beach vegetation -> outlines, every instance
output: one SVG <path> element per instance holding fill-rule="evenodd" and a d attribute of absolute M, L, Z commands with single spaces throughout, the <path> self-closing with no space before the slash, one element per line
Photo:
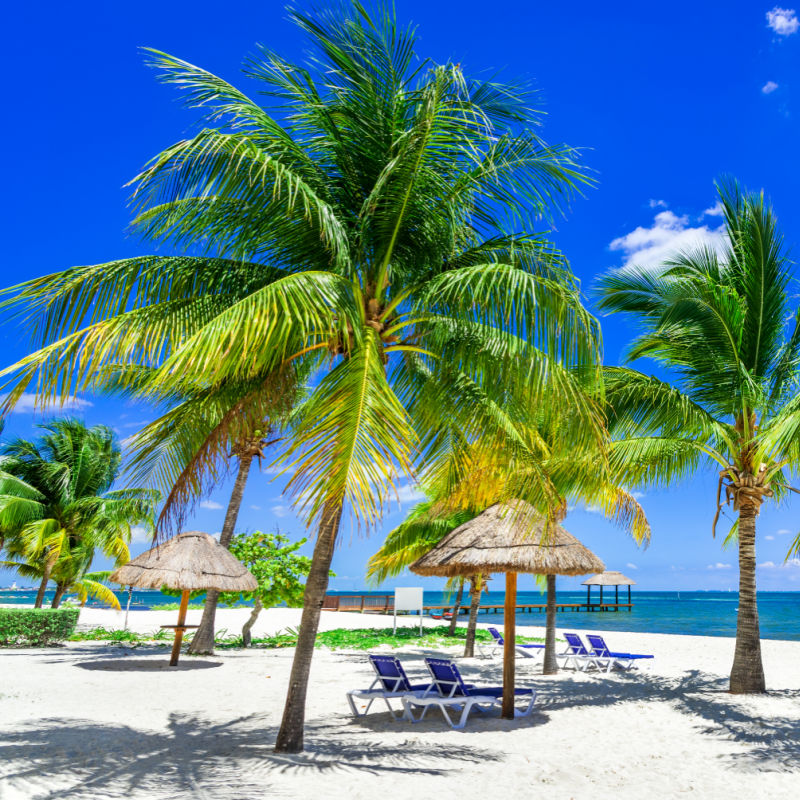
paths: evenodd
<path fill-rule="evenodd" d="M 278 531 L 271 533 L 256 532 L 239 534 L 232 539 L 229 549 L 234 556 L 245 565 L 258 582 L 258 589 L 252 592 L 240 593 L 225 592 L 220 594 L 219 601 L 226 605 L 235 605 L 247 600 L 253 603 L 252 611 L 242 629 L 242 639 L 245 647 L 250 645 L 251 631 L 262 609 L 280 605 L 301 608 L 304 594 L 304 582 L 311 567 L 311 559 L 296 553 L 308 540 L 303 539 L 293 542 Z M 196 652 L 190 646 L 189 653 Z"/>
<path fill-rule="evenodd" d="M 702 468 L 714 468 L 718 477 L 712 535 L 726 505 L 735 515 L 727 540 L 738 543 L 739 586 L 736 646 L 730 677 L 730 692 L 765 692 L 756 593 L 756 520 L 765 501 L 779 502 L 798 490 L 789 483 L 800 465 L 800 310 L 794 302 L 793 271 L 774 211 L 762 194 L 747 193 L 733 179 L 718 183 L 719 201 L 725 224 L 725 242 L 717 248 L 707 246 L 675 253 L 656 266 L 627 266 L 608 273 L 598 283 L 601 309 L 630 316 L 641 331 L 626 353 L 627 364 L 649 358 L 665 372 L 659 377 L 627 365 L 605 369 L 605 385 L 613 434 L 612 465 L 621 479 L 638 486 L 669 486 L 693 476 Z M 789 555 L 800 549 L 800 537 L 793 542 Z"/>
<path fill-rule="evenodd" d="M 0 645 L 7 646 L 40 647 L 51 646 L 69 639 L 76 627 L 80 609 L 72 608 L 46 609 L 16 608 L 0 608 Z"/>
<path fill-rule="evenodd" d="M 603 421 L 579 390 L 574 366 L 600 364 L 599 325 L 581 303 L 580 289 L 565 258 L 540 231 L 589 180 L 575 148 L 543 141 L 534 97 L 525 85 L 467 77 L 459 64 L 416 60 L 414 28 L 399 26 L 387 4 L 371 13 L 356 0 L 310 14 L 293 9 L 289 17 L 308 38 L 315 57 L 307 64 L 295 65 L 264 47 L 243 68 L 272 106 L 260 106 L 237 88 L 194 64 L 153 50 L 149 61 L 202 117 L 199 131 L 158 154 L 133 181 L 134 229 L 150 240 L 200 255 L 152 255 L 69 269 L 16 286 L 8 304 L 25 315 L 39 349 L 6 370 L 5 408 L 10 410 L 35 378 L 39 400 L 46 405 L 82 390 L 107 391 L 120 385 L 120 369 L 153 368 L 146 393 L 155 398 L 179 392 L 189 383 L 220 392 L 262 387 L 284 364 L 311 376 L 275 462 L 298 512 L 317 532 L 284 714 L 276 742 L 278 752 L 302 751 L 308 676 L 332 558 L 343 516 L 350 515 L 365 529 L 377 523 L 400 485 L 446 440 L 438 435 L 447 418 L 468 438 L 476 433 L 509 451 L 519 439 L 503 413 L 511 398 L 524 406 L 572 411 L 571 445 L 596 434 Z M 533 479 L 529 491 L 546 503 L 547 483 Z"/>
<path fill-rule="evenodd" d="M 111 428 L 100 425 L 89 427 L 77 419 L 62 418 L 40 424 L 43 435 L 35 440 L 17 438 L 5 443 L 0 450 L 0 528 L 3 532 L 6 557 L 2 566 L 16 570 L 21 576 L 40 580 L 34 607 L 41 608 L 48 582 L 56 582 L 56 591 L 52 604 L 56 609 L 67 590 L 74 589 L 81 597 L 90 594 L 118 607 L 116 599 L 101 579 L 88 577 L 95 552 L 99 551 L 119 565 L 129 560 L 128 544 L 132 525 L 152 525 L 158 493 L 143 489 L 128 488 L 116 490 L 111 488 L 119 472 L 121 453 Z"/>

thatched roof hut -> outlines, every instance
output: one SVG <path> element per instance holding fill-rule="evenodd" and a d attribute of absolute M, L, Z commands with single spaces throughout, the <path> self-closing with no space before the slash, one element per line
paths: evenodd
<path fill-rule="evenodd" d="M 545 533 L 545 519 L 523 500 L 494 505 L 473 519 L 459 526 L 446 536 L 431 550 L 411 565 L 411 571 L 421 575 L 432 575 L 448 577 L 481 573 L 498 573 L 518 572 L 549 575 L 580 575 L 604 570 L 603 562 L 560 525 L 552 525 Z"/>
<path fill-rule="evenodd" d="M 621 573 L 617 571 L 606 571 L 594 575 L 582 582 L 582 585 L 618 586 L 625 585 L 636 585 L 636 582 Z"/>
<path fill-rule="evenodd" d="M 144 553 L 113 572 L 110 577 L 111 582 L 142 588 L 159 589 L 163 586 L 174 589 L 191 591 L 213 589 L 220 591 L 254 591 L 258 585 L 256 580 L 246 567 L 215 539 L 199 530 L 180 534 Z"/>
<path fill-rule="evenodd" d="M 517 572 L 548 575 L 548 596 L 544 671 L 548 674 L 556 671 L 555 648 L 555 575 L 577 575 L 605 570 L 602 561 L 559 525 L 547 526 L 544 518 L 529 504 L 518 499 L 492 506 L 476 517 L 453 530 L 428 552 L 411 565 L 410 569 L 419 575 L 455 576 L 502 572 L 506 575 L 504 622 L 503 716 L 510 719 L 514 716 L 515 627 Z"/>
<path fill-rule="evenodd" d="M 591 605 L 591 590 L 592 586 L 600 586 L 600 596 L 599 605 L 603 606 L 603 586 L 613 586 L 615 589 L 615 610 L 619 610 L 619 586 L 627 586 L 628 597 L 627 604 L 629 610 L 632 606 L 631 599 L 631 587 L 636 582 L 617 571 L 606 571 L 594 575 L 581 583 L 587 587 L 587 606 Z"/>
<path fill-rule="evenodd" d="M 113 572 L 109 578 L 113 582 L 142 588 L 157 589 L 165 587 L 182 591 L 177 625 L 164 625 L 160 627 L 174 629 L 175 635 L 170 662 L 170 666 L 177 666 L 183 634 L 186 630 L 198 626 L 185 624 L 190 591 L 214 589 L 220 591 L 248 592 L 258 589 L 258 581 L 234 556 L 215 539 L 204 532 L 194 531 L 180 534 L 144 553 Z"/>

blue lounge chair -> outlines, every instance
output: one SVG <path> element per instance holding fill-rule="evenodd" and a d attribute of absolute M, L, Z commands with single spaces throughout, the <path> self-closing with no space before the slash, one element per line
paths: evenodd
<path fill-rule="evenodd" d="M 592 653 L 600 657 L 613 659 L 613 665 L 623 670 L 629 670 L 638 666 L 638 661 L 655 658 L 653 655 L 641 654 L 635 654 L 610 651 L 602 636 L 598 635 L 587 634 L 587 638 L 592 648 Z"/>
<path fill-rule="evenodd" d="M 515 648 L 516 652 L 523 657 L 535 659 L 544 652 L 544 645 L 538 644 L 524 644 L 516 643 Z M 488 630 L 493 637 L 493 641 L 488 647 L 490 655 L 495 655 L 502 652 L 504 645 L 504 640 L 499 630 L 495 627 L 489 627 Z"/>
<path fill-rule="evenodd" d="M 575 668 L 580 671 L 585 671 L 591 667 L 599 669 L 605 669 L 606 672 L 610 671 L 613 666 L 613 658 L 602 656 L 589 651 L 585 646 L 579 635 L 565 632 L 564 637 L 567 642 L 567 647 L 563 653 L 559 654 L 559 657 L 564 659 L 564 667 L 568 666 L 570 661 Z"/>
<path fill-rule="evenodd" d="M 433 682 L 430 690 L 421 696 L 407 695 L 402 698 L 405 718 L 412 722 L 421 721 L 431 706 L 439 707 L 448 724 L 455 729 L 463 729 L 472 708 L 487 712 L 490 708 L 502 706 L 502 687 L 476 687 L 470 684 L 465 684 L 456 665 L 451 660 L 431 658 L 425 658 L 425 662 L 431 674 Z M 531 715 L 536 697 L 536 691 L 532 688 L 515 688 L 515 696 L 527 698 L 527 704 L 522 708 L 515 708 L 515 718 Z M 458 722 L 454 723 L 448 712 L 449 707 L 457 710 L 461 706 L 461 713 Z M 412 707 L 422 707 L 422 712 L 418 718 L 413 717 Z"/>
<path fill-rule="evenodd" d="M 376 674 L 375 679 L 368 689 L 348 691 L 346 696 L 353 715 L 357 717 L 366 715 L 375 700 L 382 699 L 386 704 L 391 714 L 395 717 L 395 712 L 389 702 L 390 699 L 400 699 L 406 695 L 422 694 L 431 688 L 431 684 L 421 684 L 411 685 L 400 661 L 395 656 L 381 655 L 368 655 L 369 660 Z M 365 710 L 360 713 L 356 707 L 354 698 L 368 700 Z"/>

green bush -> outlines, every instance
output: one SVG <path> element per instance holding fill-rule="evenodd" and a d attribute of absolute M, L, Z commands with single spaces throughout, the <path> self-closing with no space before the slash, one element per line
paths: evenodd
<path fill-rule="evenodd" d="M 44 646 L 67 640 L 74 631 L 79 617 L 79 608 L 41 609 L 18 609 L 0 608 L 0 646 Z"/>

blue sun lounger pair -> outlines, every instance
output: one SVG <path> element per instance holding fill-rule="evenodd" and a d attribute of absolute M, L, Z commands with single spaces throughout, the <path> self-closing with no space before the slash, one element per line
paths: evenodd
<path fill-rule="evenodd" d="M 502 687 L 478 687 L 464 682 L 455 663 L 448 659 L 424 658 L 433 682 L 427 685 L 411 685 L 400 662 L 395 656 L 370 655 L 369 659 L 377 675 L 369 689 L 348 691 L 347 698 L 354 716 L 365 716 L 375 699 L 383 699 L 394 718 L 395 713 L 390 704 L 389 699 L 400 699 L 403 707 L 402 718 L 412 723 L 422 721 L 430 707 L 438 707 L 449 725 L 455 729 L 463 729 L 470 713 L 474 709 L 483 712 L 502 705 Z M 515 709 L 515 717 L 529 716 L 532 712 L 537 692 L 532 688 L 517 688 L 514 695 L 523 699 L 523 707 Z M 365 699 L 369 701 L 364 711 L 360 713 L 356 708 L 354 698 Z M 447 710 L 460 711 L 460 716 L 455 723 Z M 423 709 L 417 718 L 412 711 L 417 708 Z"/>
<path fill-rule="evenodd" d="M 611 651 L 601 635 L 587 634 L 587 638 L 591 646 L 591 650 L 587 649 L 579 635 L 572 633 L 563 633 L 568 644 L 566 650 L 558 656 L 565 660 L 565 667 L 571 662 L 576 669 L 583 671 L 591 667 L 609 672 L 615 667 L 626 671 L 638 666 L 640 660 L 653 659 L 653 655 L 627 653 Z"/>

